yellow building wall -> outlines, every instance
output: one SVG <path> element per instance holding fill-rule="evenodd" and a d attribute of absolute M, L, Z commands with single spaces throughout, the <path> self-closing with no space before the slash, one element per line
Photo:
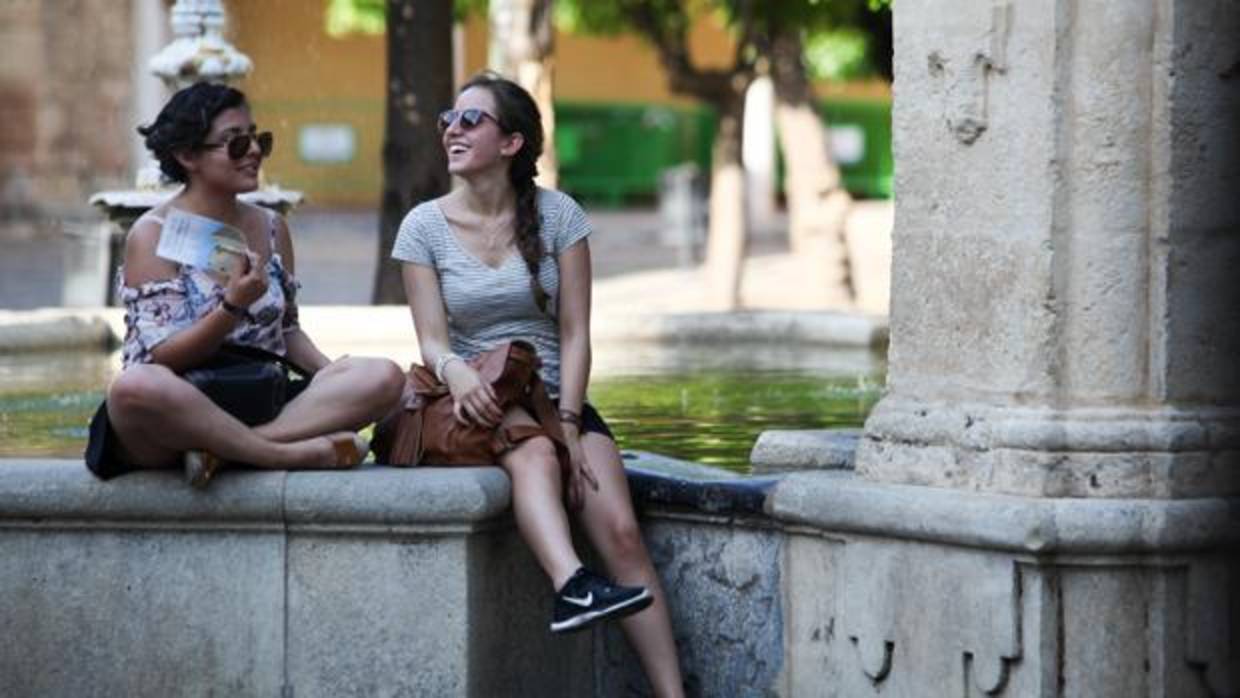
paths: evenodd
<path fill-rule="evenodd" d="M 264 171 L 268 182 L 305 192 L 309 205 L 334 206 L 377 206 L 380 191 L 386 61 L 386 37 L 356 35 L 334 39 L 324 31 L 325 0 L 226 0 L 229 40 L 254 61 L 255 70 L 240 86 L 248 95 L 260 128 L 274 131 L 277 146 Z M 633 102 L 691 106 L 697 102 L 671 93 L 655 52 L 636 36 L 595 37 L 560 34 L 556 37 L 554 78 L 557 101 L 606 102 Z M 298 139 L 305 127 L 318 124 L 348 124 L 356 137 L 354 159 L 339 163 L 307 163 L 299 156 Z M 690 47 L 695 64 L 705 67 L 727 67 L 733 58 L 733 41 L 713 16 L 701 16 L 690 32 Z M 486 67 L 488 33 L 485 17 L 473 16 L 461 27 L 464 78 Z M 885 84 L 868 90 L 886 90 Z"/>
<path fill-rule="evenodd" d="M 386 46 L 384 36 L 329 37 L 324 30 L 324 2 L 317 0 L 229 0 L 226 4 L 229 19 L 228 36 L 233 43 L 253 60 L 255 69 L 240 87 L 248 94 L 259 128 L 273 130 L 277 147 L 263 169 L 268 182 L 304 192 L 310 205 L 378 205 L 381 171 L 380 155 L 383 135 Z M 307 163 L 298 154 L 298 139 L 303 127 L 318 124 L 349 124 L 356 137 L 355 157 L 347 163 Z"/>

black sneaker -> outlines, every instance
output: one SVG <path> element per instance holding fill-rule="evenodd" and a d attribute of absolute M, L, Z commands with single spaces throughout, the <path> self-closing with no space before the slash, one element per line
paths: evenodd
<path fill-rule="evenodd" d="M 556 595 L 550 631 L 560 633 L 580 630 L 598 621 L 609 618 L 620 618 L 645 609 L 653 602 L 653 597 L 645 587 L 628 587 L 618 585 L 581 567 L 568 581 Z"/>

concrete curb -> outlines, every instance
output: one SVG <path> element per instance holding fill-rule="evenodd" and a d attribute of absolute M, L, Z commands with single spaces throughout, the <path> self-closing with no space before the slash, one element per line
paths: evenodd
<path fill-rule="evenodd" d="M 707 313 L 679 313 L 621 314 L 595 311 L 592 332 L 595 341 L 663 343 L 768 342 L 775 339 L 779 343 L 877 349 L 885 347 L 889 331 L 886 317 L 856 313 L 817 311 L 754 311 Z M 0 353 L 30 352 L 51 349 L 103 348 L 117 344 L 125 332 L 123 308 L 49 309 L 29 311 L 0 311 Z M 417 344 L 408 308 L 403 305 L 382 306 L 308 306 L 301 308 L 301 322 L 311 336 L 324 345 L 359 347 L 378 345 L 412 348 Z"/>
<path fill-rule="evenodd" d="M 114 326 L 114 322 L 123 328 L 123 314 L 107 309 L 80 312 L 72 310 L 46 309 L 33 311 L 0 311 L 0 353 L 13 353 L 63 349 L 102 349 L 116 344 L 120 335 Z"/>

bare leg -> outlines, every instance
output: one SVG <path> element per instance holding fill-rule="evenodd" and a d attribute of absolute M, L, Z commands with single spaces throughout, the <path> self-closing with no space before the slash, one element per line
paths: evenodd
<path fill-rule="evenodd" d="M 138 467 L 156 468 L 173 466 L 181 452 L 191 449 L 207 450 L 223 459 L 270 468 L 328 467 L 335 464 L 335 455 L 331 444 L 325 437 L 287 443 L 277 443 L 263 437 L 219 408 L 197 389 L 163 366 L 148 364 L 128 367 L 109 386 L 107 404 L 109 419 L 130 461 Z"/>
<path fill-rule="evenodd" d="M 541 566 L 551 579 L 554 589 L 558 591 L 582 564 L 573 547 L 568 519 L 563 505 L 560 466 L 552 443 L 547 437 L 536 437 L 525 441 L 501 457 L 500 462 L 509 475 L 513 486 L 513 509 L 519 531 Z M 512 409 L 504 419 L 506 425 L 515 423 L 536 424 L 533 420 L 521 409 Z"/>
<path fill-rule="evenodd" d="M 287 442 L 343 430 L 356 430 L 385 416 L 401 396 L 406 378 L 396 364 L 385 359 L 347 357 L 333 362 L 316 373 L 309 386 L 283 409 L 273 421 L 255 428 L 259 435 L 274 441 Z"/>
<path fill-rule="evenodd" d="M 607 565 L 609 573 L 622 585 L 644 585 L 654 597 L 654 603 L 647 609 L 620 621 L 621 627 L 639 656 L 646 674 L 658 697 L 683 697 L 683 684 L 667 605 L 660 581 L 641 536 L 632 505 L 622 460 L 614 442 L 601 434 L 587 433 L 581 437 L 586 459 L 599 481 L 598 492 L 587 489 L 586 500 L 580 518 L 592 543 Z"/>

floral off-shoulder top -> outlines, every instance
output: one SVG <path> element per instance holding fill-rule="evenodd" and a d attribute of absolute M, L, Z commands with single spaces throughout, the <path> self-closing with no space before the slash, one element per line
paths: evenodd
<path fill-rule="evenodd" d="M 204 270 L 181 265 L 177 277 L 144 283 L 136 287 L 125 286 L 123 266 L 117 274 L 118 295 L 126 309 L 126 332 L 122 349 L 123 366 L 152 362 L 152 352 L 155 347 L 213 310 L 222 302 L 225 287 Z M 298 314 L 295 299 L 299 284 L 286 269 L 276 248 L 276 212 L 268 211 L 272 253 L 266 265 L 269 281 L 266 293 L 246 309 L 246 315 L 226 338 L 226 343 L 256 347 L 280 355 L 286 354 L 284 334 L 298 328 Z M 145 215 L 162 225 L 163 219 L 151 214 Z"/>

